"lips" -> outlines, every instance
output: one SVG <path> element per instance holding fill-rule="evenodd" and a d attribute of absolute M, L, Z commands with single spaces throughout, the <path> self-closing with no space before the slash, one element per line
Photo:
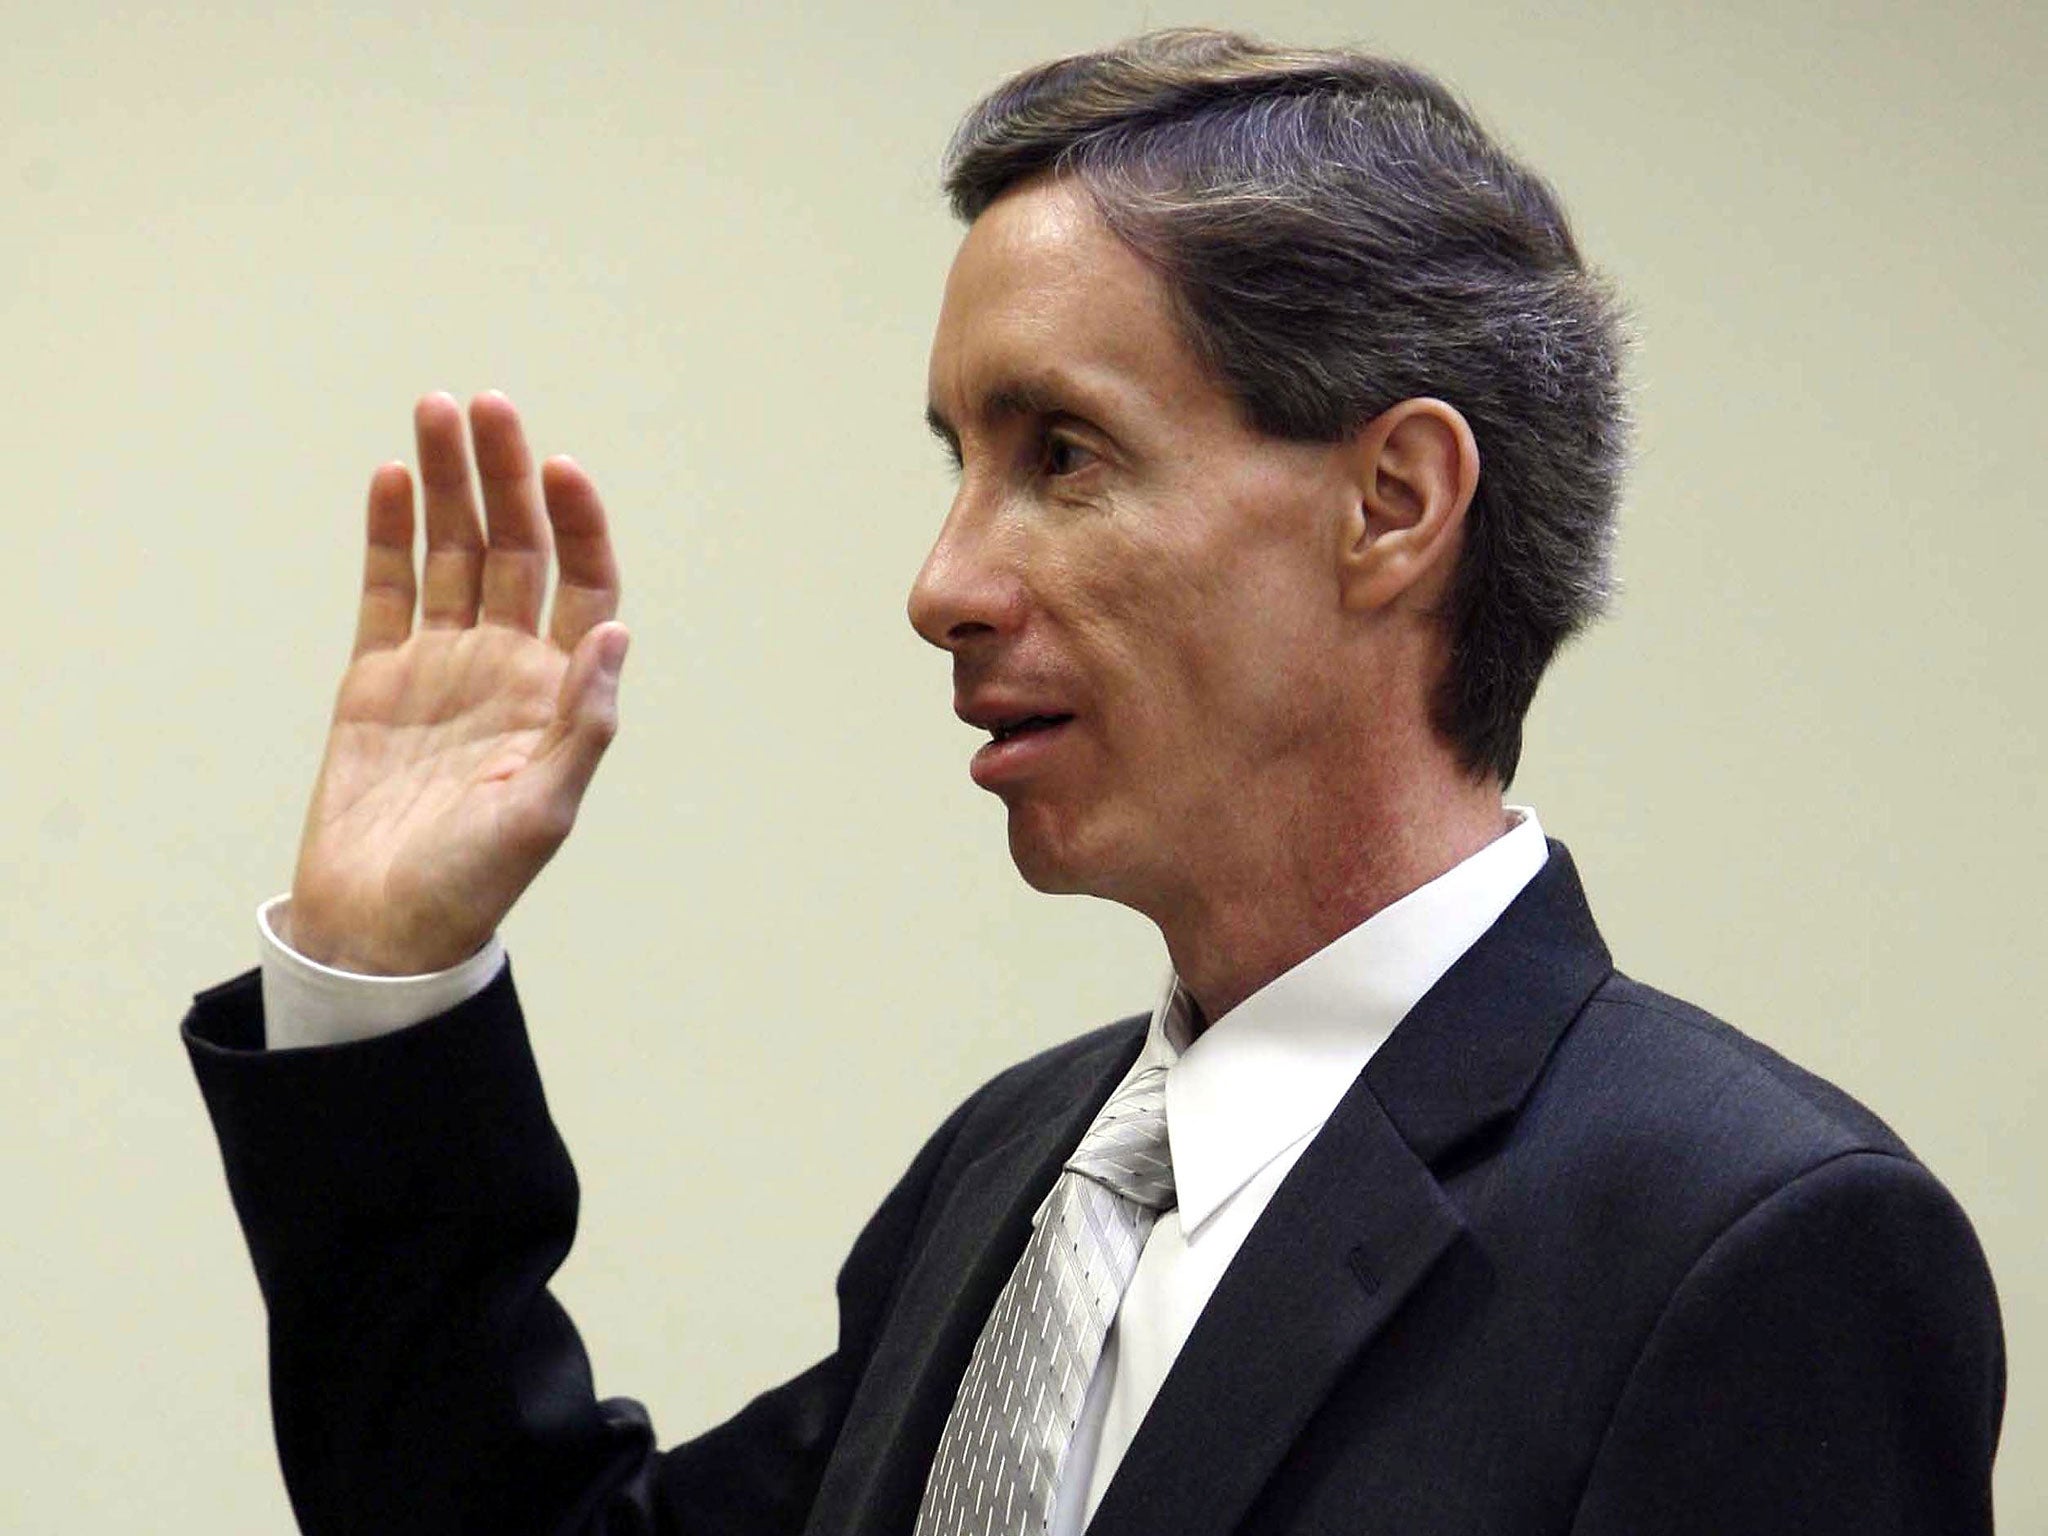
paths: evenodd
<path fill-rule="evenodd" d="M 993 791 L 1015 786 L 1042 772 L 1058 750 L 1075 715 L 1046 703 L 979 699 L 956 710 L 964 721 L 988 732 L 990 738 L 971 756 L 970 775 L 981 788 Z"/>

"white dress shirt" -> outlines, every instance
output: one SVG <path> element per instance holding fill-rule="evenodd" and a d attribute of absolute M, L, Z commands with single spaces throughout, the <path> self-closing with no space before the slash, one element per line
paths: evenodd
<path fill-rule="evenodd" d="M 1132 1073 L 1155 1062 L 1167 1064 L 1167 1119 L 1178 1206 L 1154 1223 L 1090 1384 L 1062 1475 L 1049 1536 L 1081 1536 L 1169 1370 L 1228 1266 L 1280 1183 L 1383 1041 L 1412 1007 L 1493 923 L 1543 865 L 1548 847 L 1533 811 L 1512 807 L 1513 827 L 1489 846 L 1372 917 L 1271 982 L 1193 1037 L 1186 996 L 1170 976 Z M 397 1030 L 454 1006 L 488 985 L 505 961 L 498 939 L 459 966 L 423 977 L 371 978 L 322 967 L 291 950 L 276 931 L 286 910 L 280 897 L 259 911 L 267 1042 L 273 1049 L 339 1043 Z"/>

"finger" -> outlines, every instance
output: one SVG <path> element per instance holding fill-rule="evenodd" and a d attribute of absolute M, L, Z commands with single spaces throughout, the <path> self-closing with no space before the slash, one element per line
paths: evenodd
<path fill-rule="evenodd" d="M 413 484 L 409 473 L 403 464 L 391 463 L 380 467 L 372 477 L 368 496 L 367 539 L 363 582 L 353 656 L 402 644 L 410 633 L 416 594 L 413 548 L 414 529 Z"/>
<path fill-rule="evenodd" d="M 516 409 L 504 395 L 490 391 L 471 401 L 470 422 L 483 498 L 488 540 L 481 589 L 483 619 L 535 633 L 545 596 L 550 548 L 549 534 L 533 472 L 532 461 Z"/>
<path fill-rule="evenodd" d="M 593 629 L 617 616 L 622 588 L 604 511 L 592 481 L 571 458 L 559 456 L 549 459 L 542 469 L 542 486 L 557 553 L 559 576 L 550 627 L 551 642 L 564 650 L 575 651 Z"/>
<path fill-rule="evenodd" d="M 430 626 L 466 626 L 475 622 L 485 547 L 470 472 L 462 410 L 450 395 L 438 393 L 422 397 L 415 409 L 415 428 L 425 515 L 426 543 L 420 607 L 422 624 Z"/>
<path fill-rule="evenodd" d="M 608 623 L 593 629 L 573 653 L 558 694 L 555 717 L 535 758 L 542 771 L 540 789 L 548 810 L 545 815 L 550 837 L 566 837 L 591 779 L 617 731 L 619 679 L 631 636 L 622 624 Z"/>

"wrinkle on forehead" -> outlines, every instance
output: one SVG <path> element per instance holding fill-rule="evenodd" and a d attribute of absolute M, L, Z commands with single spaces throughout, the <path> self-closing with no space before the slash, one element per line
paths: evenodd
<path fill-rule="evenodd" d="M 968 230 L 949 275 L 931 355 L 928 402 L 938 419 L 958 427 L 1037 395 L 1072 393 L 1120 403 L 1125 412 L 1236 413 L 1182 339 L 1162 276 L 1106 226 L 1085 192 L 1070 182 L 1040 178 L 999 197 Z"/>

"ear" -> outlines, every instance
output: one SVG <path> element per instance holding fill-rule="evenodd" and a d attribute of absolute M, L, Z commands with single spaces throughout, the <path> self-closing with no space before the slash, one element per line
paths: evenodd
<path fill-rule="evenodd" d="M 1411 398 L 1391 407 L 1362 428 L 1351 450 L 1357 501 L 1348 520 L 1340 553 L 1340 580 L 1345 608 L 1354 611 L 1382 609 L 1406 597 L 1431 604 L 1450 573 L 1480 471 L 1478 447 L 1468 422 L 1457 409 L 1435 398 Z"/>

